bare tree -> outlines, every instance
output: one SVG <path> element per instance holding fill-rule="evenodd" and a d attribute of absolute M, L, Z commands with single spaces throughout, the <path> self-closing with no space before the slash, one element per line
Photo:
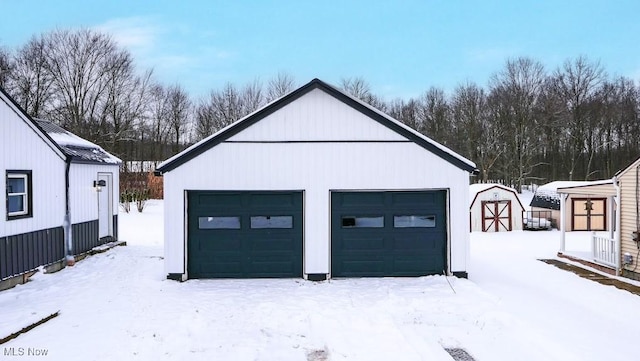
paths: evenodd
<path fill-rule="evenodd" d="M 386 110 L 386 105 L 384 101 L 379 97 L 373 94 L 370 87 L 369 83 L 362 77 L 357 77 L 353 78 L 342 78 L 341 80 L 340 87 L 349 94 L 355 97 L 379 110 L 384 111 Z"/>
<path fill-rule="evenodd" d="M 152 149 L 151 154 L 152 160 L 156 161 L 164 159 L 168 155 L 164 153 L 164 145 L 168 143 L 168 139 L 171 125 L 169 121 L 169 103 L 166 89 L 161 84 L 155 84 L 151 86 L 150 93 L 150 102 L 148 110 L 147 120 L 150 135 L 149 140 L 152 144 Z"/>
<path fill-rule="evenodd" d="M 1 87 L 6 89 L 9 77 L 11 73 L 13 67 L 10 52 L 0 45 L 0 87 Z"/>
<path fill-rule="evenodd" d="M 247 115 L 264 106 L 267 102 L 262 89 L 263 89 L 261 82 L 257 79 L 249 83 L 243 88 L 241 96 L 241 107 L 242 105 L 241 116 L 243 117 Z"/>
<path fill-rule="evenodd" d="M 283 72 L 279 72 L 274 78 L 270 79 L 267 86 L 267 90 L 266 101 L 270 102 L 283 96 L 289 93 L 295 89 L 295 82 L 293 77 L 289 74 Z"/>
<path fill-rule="evenodd" d="M 28 43 L 19 49 L 14 59 L 13 66 L 13 70 L 10 74 L 8 88 L 14 98 L 26 111 L 29 114 L 34 117 L 44 117 L 51 106 L 52 87 L 53 79 L 47 68 L 45 52 L 49 45 L 45 36 L 34 37 L 30 39 Z"/>
<path fill-rule="evenodd" d="M 423 119 L 419 115 L 420 108 L 421 106 L 417 100 L 411 98 L 406 102 L 401 99 L 396 99 L 387 105 L 387 113 L 393 118 L 418 131 L 422 131 L 425 127 L 422 123 Z"/>
<path fill-rule="evenodd" d="M 50 116 L 57 122 L 73 132 L 90 139 L 92 135 L 87 133 L 86 123 L 96 121 L 107 86 L 106 78 L 113 72 L 113 67 L 120 65 L 113 61 L 113 55 L 118 53 L 117 46 L 110 36 L 90 30 L 81 30 L 73 32 L 66 30 L 58 30 L 46 35 L 47 46 L 46 51 L 47 69 L 53 80 L 54 107 Z"/>
<path fill-rule="evenodd" d="M 484 182 L 488 181 L 494 165 L 505 150 L 501 146 L 504 137 L 503 130 L 491 121 L 487 98 L 483 89 L 473 83 L 457 86 L 451 101 L 451 105 L 457 138 L 460 143 L 457 148 L 463 150 L 465 155 L 476 162 L 481 172 L 480 176 Z"/>
<path fill-rule="evenodd" d="M 419 123 L 422 125 L 419 131 L 437 141 L 445 145 L 451 145 L 453 138 L 450 131 L 452 127 L 450 109 L 443 90 L 435 87 L 432 87 L 420 97 L 420 107 L 418 110 Z"/>
<path fill-rule="evenodd" d="M 167 90 L 167 114 L 171 130 L 173 141 L 172 146 L 172 150 L 174 154 L 179 152 L 184 144 L 187 142 L 186 136 L 188 133 L 188 129 L 191 113 L 192 104 L 187 94 L 181 86 L 177 85 L 172 85 Z"/>
<path fill-rule="evenodd" d="M 567 126 L 566 138 L 566 144 L 569 145 L 568 153 L 570 157 L 569 172 L 569 179 L 573 179 L 580 156 L 584 153 L 592 155 L 597 144 L 594 140 L 594 133 L 597 127 L 596 118 L 592 113 L 593 109 L 590 105 L 598 93 L 599 88 L 605 78 L 605 72 L 598 62 L 592 62 L 582 56 L 574 60 L 566 60 L 562 67 L 554 71 L 554 79 L 557 95 L 565 105 L 564 121 Z M 586 177 L 590 172 L 591 164 L 587 164 Z"/>
<path fill-rule="evenodd" d="M 492 76 L 489 103 L 491 114 L 498 126 L 504 130 L 505 137 L 504 152 L 510 156 L 502 158 L 502 175 L 519 190 L 526 180 L 532 177 L 536 168 L 540 165 L 535 156 L 537 148 L 536 139 L 537 116 L 536 110 L 542 87 L 546 78 L 544 68 L 540 63 L 528 58 L 517 58 L 506 62 L 505 68 L 500 72 Z"/>

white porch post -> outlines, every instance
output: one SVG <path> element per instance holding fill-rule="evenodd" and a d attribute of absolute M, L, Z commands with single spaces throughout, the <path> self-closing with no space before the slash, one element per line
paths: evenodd
<path fill-rule="evenodd" d="M 560 226 L 561 236 L 560 249 L 560 253 L 564 253 L 565 251 L 565 240 L 566 222 L 565 218 L 566 204 L 567 194 L 560 193 Z"/>
<path fill-rule="evenodd" d="M 616 190 L 616 200 L 615 227 L 614 244 L 615 248 L 616 266 L 616 275 L 622 275 L 622 265 L 621 242 L 621 190 L 619 182 L 618 184 L 618 180 L 614 175 L 613 180 L 613 185 Z"/>
<path fill-rule="evenodd" d="M 615 227 L 617 215 L 616 208 L 614 205 L 615 200 L 615 196 L 609 196 L 608 199 L 608 208 L 607 212 L 610 216 L 609 217 L 609 224 L 607 225 L 609 228 L 609 238 L 611 239 L 615 239 L 615 231 L 616 227 Z"/>

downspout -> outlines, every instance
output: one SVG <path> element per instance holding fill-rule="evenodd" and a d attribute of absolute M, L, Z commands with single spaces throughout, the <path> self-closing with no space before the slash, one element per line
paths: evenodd
<path fill-rule="evenodd" d="M 618 181 L 617 177 L 614 176 L 612 180 L 614 187 L 616 191 L 616 207 L 615 232 L 614 239 L 615 249 L 617 260 L 616 275 L 619 276 L 621 275 L 622 264 L 621 245 L 621 188 Z"/>
<path fill-rule="evenodd" d="M 75 259 L 73 255 L 73 248 L 72 229 L 71 225 L 70 204 L 70 180 L 69 173 L 70 175 L 71 158 L 69 155 L 65 160 L 65 213 L 63 225 L 64 232 L 65 260 L 67 266 L 73 266 L 75 263 Z"/>

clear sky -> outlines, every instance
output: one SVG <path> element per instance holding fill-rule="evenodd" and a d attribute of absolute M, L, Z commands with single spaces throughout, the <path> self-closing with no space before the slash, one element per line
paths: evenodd
<path fill-rule="evenodd" d="M 186 88 L 194 98 L 206 95 L 212 89 L 218 89 L 228 82 L 241 86 L 257 78 L 265 82 L 279 72 L 290 73 L 300 86 L 316 77 L 337 85 L 343 77 L 362 77 L 369 82 L 373 91 L 388 100 L 417 96 L 431 86 L 441 87 L 450 92 L 459 84 L 471 80 L 485 87 L 490 76 L 501 69 L 508 58 L 528 56 L 540 61 L 551 71 L 567 59 L 585 55 L 592 60 L 599 60 L 610 75 L 624 75 L 640 81 L 640 1 L 636 0 L 481 0 L 436 0 L 248 1 L 108 0 L 98 1 L 76 0 L 0 0 L 0 45 L 12 49 L 27 42 L 31 36 L 59 28 L 92 28 L 108 32 L 123 46 L 130 50 L 141 68 L 153 68 L 157 80 L 167 85 L 177 83 Z"/>

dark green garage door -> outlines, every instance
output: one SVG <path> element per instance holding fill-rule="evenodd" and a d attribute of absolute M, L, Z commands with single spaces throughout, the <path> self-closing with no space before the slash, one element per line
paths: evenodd
<path fill-rule="evenodd" d="M 441 274 L 445 270 L 447 237 L 446 232 L 446 191 L 428 191 L 412 192 L 331 192 L 331 235 L 332 239 L 331 252 L 331 269 L 333 277 L 361 277 L 414 276 Z"/>
<path fill-rule="evenodd" d="M 188 196 L 188 267 L 189 278 L 252 278 L 275 277 L 302 277 L 302 239 L 303 235 L 302 206 L 302 192 L 233 192 L 189 191 Z"/>

